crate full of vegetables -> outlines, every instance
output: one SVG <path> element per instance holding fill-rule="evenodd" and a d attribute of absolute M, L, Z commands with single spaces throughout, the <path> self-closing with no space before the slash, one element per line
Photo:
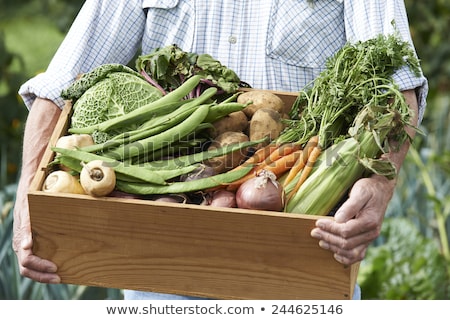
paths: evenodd
<path fill-rule="evenodd" d="M 385 68 L 374 75 L 365 71 L 356 76 L 358 69 L 352 64 L 353 82 L 370 83 L 366 78 L 377 77 L 370 89 L 350 90 L 346 93 L 323 90 L 324 82 L 346 90 L 340 83 L 353 83 L 347 79 L 332 79 L 339 62 L 355 59 L 365 50 L 382 45 L 389 46 L 393 39 L 376 39 L 376 44 L 370 42 L 347 46 L 333 58 L 313 86 L 297 93 L 244 89 L 237 75 L 209 56 L 182 52 L 176 45 L 158 49 L 136 60 L 136 70 L 117 64 L 102 65 L 83 75 L 61 94 L 68 101 L 60 116 L 28 195 L 35 253 L 55 262 L 63 283 L 180 294 L 223 299 L 351 299 L 359 265 L 344 266 L 336 261 L 331 252 L 320 248 L 310 233 L 318 217 L 332 219 L 328 214 L 338 203 L 356 180 L 371 171 L 391 177 L 395 174 L 390 164 L 378 159 L 394 127 L 401 140 L 405 138 L 401 128 L 409 118 L 404 101 L 400 99 L 395 86 L 389 86 L 391 72 Z"/>

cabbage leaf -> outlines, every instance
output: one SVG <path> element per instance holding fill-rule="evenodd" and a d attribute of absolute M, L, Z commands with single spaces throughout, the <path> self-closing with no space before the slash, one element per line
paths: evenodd
<path fill-rule="evenodd" d="M 131 69 L 131 71 L 122 71 L 125 69 L 110 68 L 114 65 L 103 65 L 93 70 L 85 76 L 84 80 L 80 82 L 83 77 L 73 83 L 71 88 L 66 89 L 65 93 L 67 98 L 72 97 L 73 107 L 73 113 L 71 117 L 71 128 L 82 128 L 100 123 L 107 120 L 126 114 L 140 107 L 156 100 L 162 97 L 162 93 L 157 89 L 146 81 L 141 75 Z M 95 143 L 103 143 L 119 133 L 136 129 L 137 125 L 133 125 L 129 127 L 109 132 L 96 132 L 92 135 Z M 85 80 L 90 78 L 90 83 Z M 67 94 L 70 92 L 74 93 L 71 95 Z"/>

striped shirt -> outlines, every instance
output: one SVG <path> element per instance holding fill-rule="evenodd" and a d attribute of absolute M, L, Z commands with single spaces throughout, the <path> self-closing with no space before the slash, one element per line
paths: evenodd
<path fill-rule="evenodd" d="M 325 60 L 334 53 L 348 41 L 363 41 L 381 34 L 389 34 L 394 31 L 391 22 L 394 21 L 403 39 L 412 43 L 404 4 L 402 0 L 373 0 L 369 1 L 347 0 L 275 0 L 271 1 L 245 0 L 87 0 L 45 72 L 24 83 L 19 91 L 28 108 L 37 96 L 50 99 L 62 107 L 61 91 L 72 83 L 78 74 L 87 72 L 97 66 L 107 63 L 129 63 L 137 52 L 146 53 L 155 48 L 175 43 L 185 51 L 209 54 L 237 73 L 241 79 L 255 88 L 296 92 L 315 79 L 324 67 Z M 395 73 L 394 79 L 402 90 L 417 88 L 419 103 L 419 119 L 422 119 L 428 87 L 426 77 L 415 77 L 406 67 Z"/>

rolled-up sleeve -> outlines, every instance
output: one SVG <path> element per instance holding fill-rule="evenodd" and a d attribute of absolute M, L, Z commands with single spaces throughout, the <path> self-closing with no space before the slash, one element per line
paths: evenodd
<path fill-rule="evenodd" d="M 110 63 L 118 63 L 127 64 L 133 57 L 140 47 L 145 25 L 145 14 L 142 8 L 142 1 L 138 0 L 121 1 L 117 0 L 87 0 L 80 11 L 63 41 L 51 61 L 46 71 L 37 75 L 26 82 L 19 88 L 19 93 L 28 109 L 37 96 L 54 101 L 60 108 L 65 104 L 61 96 L 61 91 L 72 83 L 78 75 L 87 72 L 101 64 Z"/>
<path fill-rule="evenodd" d="M 369 1 L 349 0 L 344 0 L 344 9 L 345 29 L 347 40 L 351 42 L 360 41 L 364 41 L 375 37 L 380 34 L 386 35 L 398 32 L 403 40 L 409 42 L 415 51 L 409 28 L 409 23 L 405 7 L 403 0 L 373 0 Z M 422 121 L 426 106 L 426 100 L 428 92 L 428 82 L 425 76 L 421 73 L 418 77 L 407 67 L 402 67 L 394 74 L 393 79 L 402 91 L 415 89 L 419 106 L 419 123 Z"/>

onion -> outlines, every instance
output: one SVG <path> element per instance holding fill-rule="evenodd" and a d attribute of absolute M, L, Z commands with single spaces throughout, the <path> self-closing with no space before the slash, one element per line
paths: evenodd
<path fill-rule="evenodd" d="M 218 207 L 233 208 L 237 207 L 236 198 L 236 197 L 235 193 L 230 191 L 224 190 L 217 190 L 213 192 L 210 194 L 211 197 L 209 205 L 213 207 Z"/>
<path fill-rule="evenodd" d="M 285 203 L 285 193 L 281 184 L 276 180 L 276 176 L 270 171 L 265 170 L 261 170 L 255 177 L 248 180 L 241 184 L 236 193 L 236 200 L 238 208 L 275 211 L 283 211 Z"/>

